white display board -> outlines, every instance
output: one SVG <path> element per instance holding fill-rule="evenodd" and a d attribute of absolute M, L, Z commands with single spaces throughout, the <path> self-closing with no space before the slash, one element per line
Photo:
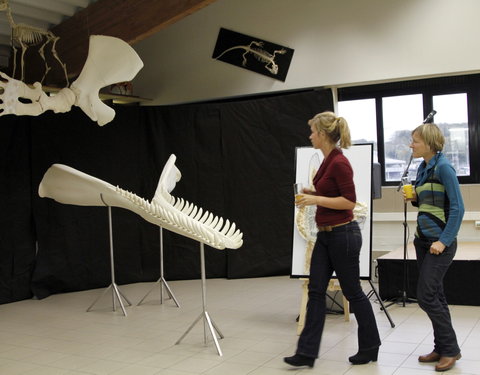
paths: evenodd
<path fill-rule="evenodd" d="M 357 202 L 364 206 L 364 220 L 359 220 L 362 234 L 362 248 L 360 254 L 360 275 L 362 279 L 371 279 L 371 259 L 372 209 L 372 168 L 373 148 L 373 144 L 358 144 L 342 151 L 351 164 L 354 172 L 354 182 L 356 190 Z M 296 177 L 295 182 L 303 183 L 303 187 L 309 187 L 313 178 L 312 171 L 316 171 L 323 160 L 323 155 L 320 150 L 317 150 L 311 147 L 302 147 L 296 149 Z M 306 267 L 307 245 L 307 241 L 300 233 L 297 227 L 297 218 L 298 208 L 295 207 L 294 212 L 295 218 L 294 222 L 292 263 L 291 276 L 301 278 L 309 276 L 308 267 Z"/>

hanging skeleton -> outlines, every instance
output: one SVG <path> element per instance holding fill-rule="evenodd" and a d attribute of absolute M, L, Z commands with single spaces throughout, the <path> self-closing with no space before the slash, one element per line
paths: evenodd
<path fill-rule="evenodd" d="M 68 112 L 73 105 L 80 107 L 90 118 L 102 126 L 114 119 L 115 111 L 100 100 L 99 95 L 100 88 L 119 82 L 132 80 L 143 66 L 143 63 L 132 47 L 120 39 L 108 36 L 92 35 L 89 42 L 89 49 L 86 62 L 79 76 L 70 87 L 63 88 L 54 96 L 49 96 L 43 91 L 40 82 L 35 82 L 32 89 L 24 83 L 9 77 L 0 71 L 0 88 L 3 88 L 3 93 L 0 93 L 0 116 L 8 114 L 37 116 L 48 110 L 52 110 L 56 113 Z M 32 103 L 24 103 L 19 99 L 28 99 Z"/>
<path fill-rule="evenodd" d="M 42 84 L 46 76 L 51 69 L 46 60 L 45 55 L 45 49 L 47 45 L 51 44 L 51 51 L 54 57 L 59 63 L 63 69 L 66 81 L 66 86 L 69 86 L 69 81 L 66 66 L 60 59 L 56 50 L 56 44 L 59 39 L 60 38 L 50 31 L 22 23 L 16 24 L 13 18 L 8 0 L 0 0 L 0 11 L 4 11 L 11 29 L 11 44 L 14 52 L 13 61 L 13 69 L 12 76 L 15 77 L 17 61 L 17 51 L 19 46 L 21 48 L 20 67 L 20 80 L 24 82 L 24 75 L 25 71 L 24 60 L 25 54 L 28 47 L 36 46 L 40 46 L 38 51 L 45 65 L 45 70 L 41 82 Z"/>

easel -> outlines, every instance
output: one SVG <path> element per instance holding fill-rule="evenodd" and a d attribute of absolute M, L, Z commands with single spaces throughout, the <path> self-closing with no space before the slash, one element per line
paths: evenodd
<path fill-rule="evenodd" d="M 160 304 L 163 304 L 163 288 L 165 287 L 169 296 L 175 303 L 177 307 L 181 307 L 180 306 L 164 277 L 163 254 L 163 228 L 159 226 L 160 234 L 160 277 L 155 283 L 150 290 L 140 301 L 136 306 L 140 306 L 145 299 L 151 292 L 154 288 L 157 283 L 160 285 Z"/>
<path fill-rule="evenodd" d="M 123 312 L 124 316 L 128 316 L 123 303 L 122 298 L 128 303 L 129 307 L 132 305 L 128 299 L 123 295 L 118 287 L 115 282 L 114 260 L 113 247 L 113 241 L 112 220 L 111 207 L 104 201 L 102 193 L 100 197 L 105 206 L 108 208 L 109 227 L 110 249 L 110 254 L 111 276 L 111 284 L 105 290 L 90 306 L 86 311 L 89 312 L 101 297 L 103 297 L 110 288 L 112 289 L 112 305 L 113 311 L 116 311 L 116 306 L 115 299 L 116 297 Z"/>
<path fill-rule="evenodd" d="M 210 317 L 206 309 L 206 276 L 205 267 L 204 244 L 200 242 L 200 250 L 201 272 L 202 296 L 203 307 L 203 311 L 189 327 L 186 331 L 175 344 L 176 345 L 180 343 L 186 335 L 190 332 L 197 322 L 203 318 L 204 328 L 204 343 L 207 344 L 207 325 L 211 334 L 219 356 L 223 355 L 217 339 L 217 332 L 220 338 L 224 338 L 223 334 L 221 333 L 219 329 Z"/>

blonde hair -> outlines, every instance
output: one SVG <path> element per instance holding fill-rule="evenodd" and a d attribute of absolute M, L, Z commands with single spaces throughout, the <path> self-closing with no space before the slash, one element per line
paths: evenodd
<path fill-rule="evenodd" d="M 317 132 L 324 131 L 331 141 L 336 145 L 339 141 L 339 146 L 346 149 L 351 146 L 351 139 L 350 132 L 347 121 L 342 117 L 337 117 L 334 112 L 327 111 L 315 115 L 313 118 L 308 121 L 309 126 L 314 126 Z"/>
<path fill-rule="evenodd" d="M 433 152 L 437 152 L 442 151 L 445 143 L 445 138 L 441 131 L 436 124 L 432 123 L 427 123 L 419 126 L 413 130 L 411 134 L 416 134 L 424 141 L 426 145 L 428 145 Z"/>

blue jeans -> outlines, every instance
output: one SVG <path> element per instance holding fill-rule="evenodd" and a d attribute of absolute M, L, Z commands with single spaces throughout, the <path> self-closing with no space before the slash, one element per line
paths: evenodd
<path fill-rule="evenodd" d="M 429 250 L 433 241 L 415 238 L 414 243 L 416 251 L 417 263 L 419 271 L 419 277 L 417 287 L 417 297 L 419 305 L 427 314 L 432 323 L 434 335 L 434 351 L 443 356 L 453 357 L 460 353 L 455 332 L 453 328 L 450 314 L 443 287 L 443 279 L 455 255 L 457 247 L 457 242 L 456 240 L 439 255 L 430 254 Z"/>
<path fill-rule="evenodd" d="M 325 321 L 326 307 L 326 289 L 334 271 L 336 272 L 342 291 L 352 308 L 358 324 L 358 345 L 360 351 L 378 348 L 381 343 L 373 310 L 370 302 L 361 288 L 360 277 L 359 256 L 362 243 L 362 236 L 358 225 L 355 221 L 345 225 L 336 227 L 330 232 L 318 232 L 314 249 L 312 253 L 308 291 L 308 299 L 305 325 L 298 342 L 296 353 L 307 357 L 318 358 L 320 343 Z"/>

